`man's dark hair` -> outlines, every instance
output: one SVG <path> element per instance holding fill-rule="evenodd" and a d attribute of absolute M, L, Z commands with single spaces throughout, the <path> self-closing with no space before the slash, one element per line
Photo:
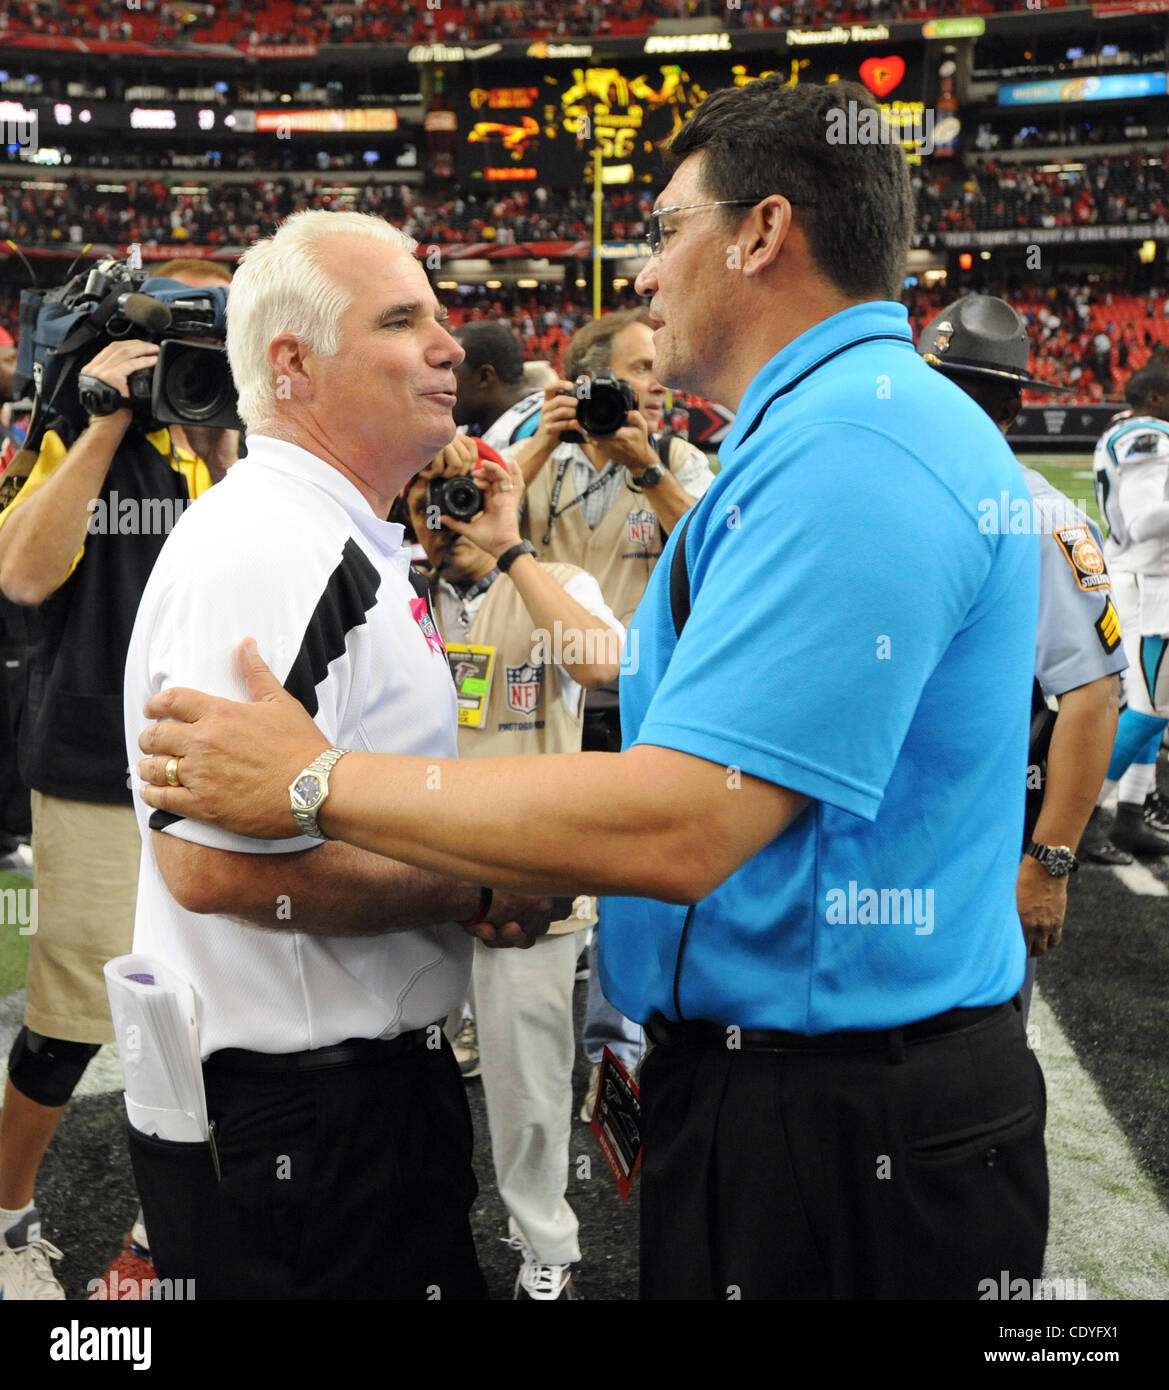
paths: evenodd
<path fill-rule="evenodd" d="M 611 364 L 612 347 L 614 338 L 627 328 L 638 323 L 653 327 L 654 321 L 645 308 L 609 312 L 586 324 L 576 332 L 566 347 L 562 360 L 562 368 L 565 379 L 574 381 L 583 373 L 591 373 L 608 368 Z"/>
<path fill-rule="evenodd" d="M 832 143 L 829 132 L 847 128 L 848 105 L 878 110 L 868 91 L 852 83 L 784 85 L 777 75 L 711 94 L 672 138 L 664 153 L 671 168 L 696 151 L 703 151 L 702 190 L 712 200 L 761 199 L 776 192 L 789 198 L 821 273 L 850 297 L 899 299 L 914 222 L 914 201 L 904 154 L 898 143 Z M 746 209 L 726 207 L 727 222 L 740 220 Z"/>
<path fill-rule="evenodd" d="M 1162 345 L 1155 350 L 1145 365 L 1130 377 L 1125 390 L 1125 398 L 1129 405 L 1136 409 L 1142 408 L 1150 395 L 1156 394 L 1164 397 L 1169 396 L 1169 349 Z"/>
<path fill-rule="evenodd" d="M 454 335 L 466 353 L 465 368 L 473 374 L 486 364 L 493 367 L 499 380 L 507 386 L 523 385 L 523 352 L 520 342 L 510 328 L 497 321 L 485 320 L 465 323 L 456 329 Z"/>

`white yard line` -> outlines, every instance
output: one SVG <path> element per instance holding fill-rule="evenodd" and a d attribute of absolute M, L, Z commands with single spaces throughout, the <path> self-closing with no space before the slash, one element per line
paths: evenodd
<path fill-rule="evenodd" d="M 1047 1141 L 1051 1194 L 1051 1222 L 1044 1272 L 1048 1278 L 1083 1280 L 1087 1299 L 1162 1300 L 1169 1296 L 1169 1217 L 1152 1182 L 1142 1170 L 1124 1135 L 1111 1116 L 1094 1082 L 1081 1066 L 1051 1010 L 1036 989 L 1029 1020 L 1031 1043 L 1044 1071 L 1048 1094 Z"/>
<path fill-rule="evenodd" d="M 1131 864 L 1109 866 L 1113 874 L 1132 892 L 1138 895 L 1164 897 L 1169 895 L 1169 887 L 1142 864 L 1134 860 Z"/>

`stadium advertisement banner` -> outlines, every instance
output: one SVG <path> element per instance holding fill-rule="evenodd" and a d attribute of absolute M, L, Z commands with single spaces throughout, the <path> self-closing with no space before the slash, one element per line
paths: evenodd
<path fill-rule="evenodd" d="M 699 54 L 684 61 L 647 57 L 640 64 L 578 65 L 562 70 L 531 68 L 531 75 L 513 70 L 506 86 L 471 80 L 471 73 L 448 73 L 446 92 L 457 120 L 456 175 L 463 182 L 537 181 L 551 187 L 578 187 L 592 182 L 592 152 L 601 151 L 603 184 L 646 186 L 661 183 L 660 146 L 712 90 L 741 85 L 778 73 L 787 84 L 847 80 L 864 85 L 890 114 L 895 114 L 912 153 L 929 81 L 921 44 L 914 47 L 819 48 L 763 62 Z M 501 172 L 510 169 L 525 171 L 508 176 Z"/>
<path fill-rule="evenodd" d="M 1149 239 L 1162 240 L 1169 238 L 1169 222 L 1157 221 L 1126 224 L 1073 226 L 1052 228 L 1034 227 L 943 233 L 939 239 L 944 246 L 965 249 L 989 249 L 1014 246 L 1142 241 Z"/>
<path fill-rule="evenodd" d="M 997 104 L 1001 106 L 1030 105 L 1055 103 L 1072 104 L 1080 102 L 1151 97 L 1165 95 L 1167 90 L 1167 74 L 1160 72 L 1079 76 L 1018 84 L 1003 84 L 997 90 Z"/>

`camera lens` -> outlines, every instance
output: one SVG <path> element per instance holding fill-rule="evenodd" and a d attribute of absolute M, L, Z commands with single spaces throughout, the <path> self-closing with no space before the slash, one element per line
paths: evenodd
<path fill-rule="evenodd" d="M 168 366 L 163 385 L 165 398 L 178 417 L 194 422 L 210 419 L 232 404 L 232 395 L 218 359 L 213 362 L 205 350 L 201 351 L 196 347 L 177 351 Z"/>
<path fill-rule="evenodd" d="M 456 477 L 446 481 L 444 489 L 444 501 L 446 513 L 457 520 L 468 521 L 484 509 L 483 493 L 469 477 Z"/>

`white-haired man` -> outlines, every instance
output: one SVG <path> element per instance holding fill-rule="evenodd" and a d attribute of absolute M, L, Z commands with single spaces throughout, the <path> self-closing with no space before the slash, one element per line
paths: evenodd
<path fill-rule="evenodd" d="M 193 1279 L 201 1297 L 286 1298 L 483 1296 L 467 1215 L 475 1194 L 469 1116 L 458 1070 L 438 1024 L 466 993 L 473 941 L 459 922 L 490 945 L 527 944 L 548 922 L 544 900 L 492 901 L 489 890 L 320 840 L 312 795 L 302 786 L 301 836 L 266 844 L 166 815 L 139 816 L 144 841 L 134 947 L 164 959 L 191 981 L 197 994 L 211 1143 L 180 1146 L 134 1132 L 131 1149 L 159 1275 Z M 249 453 L 209 508 L 192 508 L 165 546 L 143 597 L 127 661 L 126 718 L 129 747 L 136 748 L 146 696 L 179 680 L 240 694 L 229 636 L 244 627 L 339 741 L 439 758 L 456 752 L 456 705 L 445 656 L 426 603 L 411 589 L 401 527 L 385 520 L 401 485 L 453 438 L 454 367 L 462 358 L 407 237 L 381 220 L 356 214 L 305 212 L 244 254 L 233 288 L 228 347 Z M 327 788 L 329 766 L 321 765 L 317 793 Z"/>

